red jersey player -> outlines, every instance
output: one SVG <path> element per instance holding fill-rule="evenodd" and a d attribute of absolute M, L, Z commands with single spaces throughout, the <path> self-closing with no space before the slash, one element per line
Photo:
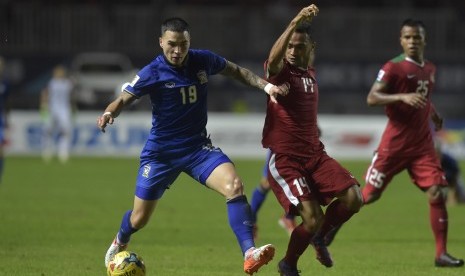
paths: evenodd
<path fill-rule="evenodd" d="M 448 216 L 445 204 L 445 199 L 447 183 L 434 147 L 432 133 L 429 124 L 430 120 L 434 123 L 436 130 L 441 129 L 443 122 L 430 100 L 434 85 L 436 66 L 423 58 L 425 43 L 425 28 L 422 22 L 409 19 L 402 24 L 400 35 L 400 42 L 404 53 L 386 63 L 379 72 L 378 76 L 367 97 L 367 102 L 369 106 L 384 105 L 388 121 L 387 125 L 378 148 L 366 175 L 366 184 L 362 191 L 365 204 L 372 203 L 379 198 L 394 176 L 406 168 L 414 184 L 427 193 L 430 207 L 430 220 L 436 243 L 435 265 L 439 267 L 456 267 L 463 266 L 464 261 L 453 257 L 447 253 L 446 246 L 447 240 Z"/>
<path fill-rule="evenodd" d="M 310 21 L 318 12 L 318 8 L 313 4 L 301 10 L 274 44 L 265 65 L 265 70 L 269 81 L 276 85 L 289 84 L 289 94 L 285 97 L 279 97 L 276 104 L 268 98 L 267 110 L 262 141 L 263 146 L 270 149 L 271 153 L 268 165 L 268 181 L 275 195 L 286 213 L 300 215 L 303 221 L 292 232 L 285 257 L 277 264 L 281 275 L 299 275 L 297 264 L 299 258 L 309 245 L 309 240 L 316 250 L 318 260 L 327 267 L 334 265 L 324 242 L 324 238 L 327 232 L 338 227 L 358 211 L 362 204 L 361 194 L 358 183 L 354 177 L 336 161 L 327 155 L 319 138 L 317 120 L 318 88 L 315 76 L 315 70 L 309 65 L 315 46 L 310 34 Z M 329 204 L 325 214 L 320 206 Z"/>

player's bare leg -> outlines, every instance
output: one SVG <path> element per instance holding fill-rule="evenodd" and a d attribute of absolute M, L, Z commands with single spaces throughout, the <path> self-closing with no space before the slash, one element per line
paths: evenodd
<path fill-rule="evenodd" d="M 122 220 L 120 229 L 117 234 L 106 253 L 105 258 L 105 266 L 107 267 L 109 262 L 111 261 L 116 254 L 126 249 L 130 239 L 131 235 L 137 231 L 145 226 L 148 222 L 157 204 L 158 200 L 144 200 L 136 196 L 134 199 L 134 204 L 133 209 L 126 212 Z"/>

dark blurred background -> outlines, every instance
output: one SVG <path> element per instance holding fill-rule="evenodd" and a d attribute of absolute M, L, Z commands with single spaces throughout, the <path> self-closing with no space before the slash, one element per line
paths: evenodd
<path fill-rule="evenodd" d="M 7 61 L 7 76 L 12 85 L 11 105 L 13 109 L 38 109 L 40 91 L 48 81 L 52 67 L 58 63 L 69 65 L 73 73 L 95 73 L 102 82 L 108 78 L 108 87 L 96 88 L 93 93 L 104 95 L 80 102 L 80 108 L 89 110 L 100 109 L 107 105 L 114 94 L 103 89 L 118 90 L 119 84 L 110 83 L 111 74 L 126 73 L 132 74 L 161 52 L 158 45 L 160 23 L 167 17 L 181 16 L 191 24 L 192 48 L 209 49 L 238 64 L 249 68 L 259 75 L 263 75 L 262 65 L 271 46 L 297 12 L 305 6 L 314 3 L 320 7 L 320 13 L 314 21 L 314 36 L 317 42 L 317 56 L 315 65 L 320 88 L 320 114 L 380 114 L 380 109 L 368 109 L 365 99 L 369 89 L 383 63 L 401 53 L 399 42 L 399 31 L 401 22 L 408 17 L 423 20 L 427 28 L 427 46 L 425 56 L 439 67 L 433 99 L 438 109 L 446 118 L 465 119 L 465 0 L 322 0 L 318 1 L 278 0 L 218 0 L 182 0 L 174 1 L 136 0 L 130 1 L 114 0 L 110 1 L 84 0 L 0 0 L 0 53 Z M 264 94 L 220 77 L 212 77 L 209 98 L 210 111 L 227 112 L 261 112 L 265 110 Z M 132 109 L 147 109 L 148 104 L 143 102 Z M 111 54 L 97 59 L 95 53 Z M 133 77 L 119 78 L 121 83 Z"/>

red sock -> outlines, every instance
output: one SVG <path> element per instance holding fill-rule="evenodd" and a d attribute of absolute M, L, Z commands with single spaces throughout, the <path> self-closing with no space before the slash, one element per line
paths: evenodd
<path fill-rule="evenodd" d="M 319 232 L 318 236 L 324 237 L 327 233 L 333 229 L 338 227 L 348 220 L 353 216 L 354 212 L 349 210 L 343 205 L 339 199 L 335 199 L 326 209 L 324 222 Z"/>
<path fill-rule="evenodd" d="M 296 227 L 292 233 L 289 242 L 286 254 L 284 259 L 287 264 L 292 267 L 297 267 L 297 262 L 300 257 L 309 245 L 310 242 L 314 234 L 308 232 L 303 226 L 302 222 L 301 224 Z"/>
<path fill-rule="evenodd" d="M 448 220 L 448 215 L 444 200 L 440 199 L 430 203 L 430 220 L 431 226 L 435 240 L 436 246 L 436 259 L 443 253 L 447 252 L 446 244 L 447 244 Z"/>

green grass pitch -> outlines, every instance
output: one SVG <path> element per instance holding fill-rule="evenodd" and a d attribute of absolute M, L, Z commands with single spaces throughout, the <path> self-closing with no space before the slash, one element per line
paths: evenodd
<path fill-rule="evenodd" d="M 84 158 L 73 158 L 67 166 L 54 162 L 45 165 L 39 157 L 7 157 L 3 181 L 0 185 L 0 275 L 17 276 L 105 275 L 104 255 L 119 226 L 122 214 L 132 206 L 135 175 L 138 167 L 138 159 Z M 373 205 L 365 207 L 346 224 L 330 247 L 335 263 L 333 268 L 327 269 L 318 263 L 311 247 L 302 255 L 299 268 L 306 275 L 465 275 L 465 268 L 451 269 L 433 267 L 434 247 L 426 197 L 409 182 L 407 175 L 403 173 L 397 176 L 380 201 Z M 242 271 L 243 262 L 240 250 L 228 225 L 224 198 L 182 175 L 161 200 L 152 219 L 144 229 L 134 235 L 129 248 L 142 256 L 146 263 L 148 275 L 165 276 L 222 276 L 245 275 Z M 286 251 L 288 236 L 278 225 L 276 220 L 283 212 L 271 192 L 259 215 L 259 239 L 257 244 L 273 243 L 277 249 L 275 259 L 267 266 L 261 269 L 258 275 L 277 275 L 276 264 Z M 449 237 L 448 250 L 455 256 L 465 258 L 465 206 L 449 206 Z M 237 168 L 245 184 L 248 197 L 260 178 L 263 160 L 236 160 Z M 340 161 L 361 181 L 369 161 Z M 460 164 L 465 171 L 465 162 Z"/>

